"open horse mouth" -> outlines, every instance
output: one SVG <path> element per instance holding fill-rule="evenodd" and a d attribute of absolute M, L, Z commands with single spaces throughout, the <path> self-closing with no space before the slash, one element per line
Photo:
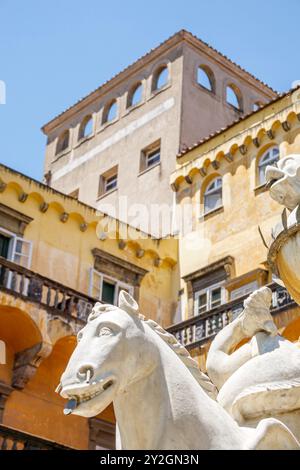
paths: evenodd
<path fill-rule="evenodd" d="M 66 415 L 70 414 L 81 405 L 85 404 L 94 400 L 101 395 L 105 394 L 115 383 L 115 379 L 112 377 L 108 377 L 108 378 L 100 380 L 91 384 L 87 384 L 79 385 L 76 384 L 64 387 L 60 391 L 61 397 L 69 399 L 64 409 L 64 414 Z"/>

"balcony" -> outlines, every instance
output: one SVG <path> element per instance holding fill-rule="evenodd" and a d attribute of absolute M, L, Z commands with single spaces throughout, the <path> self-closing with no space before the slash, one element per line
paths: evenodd
<path fill-rule="evenodd" d="M 5 426 L 0 424 L 0 450 L 72 450 L 65 446 L 57 444 L 57 443 L 40 438 Z"/>
<path fill-rule="evenodd" d="M 0 256 L 0 290 L 24 300 L 37 303 L 43 308 L 54 315 L 60 315 L 70 319 L 75 319 L 84 324 L 96 301 L 97 300 L 52 280 L 9 261 Z"/>
<path fill-rule="evenodd" d="M 243 302 L 249 296 L 247 295 L 215 308 L 204 314 L 192 317 L 184 321 L 167 328 L 169 332 L 175 335 L 179 342 L 184 345 L 187 349 L 192 349 L 202 344 L 211 339 L 223 328 L 240 314 L 243 309 Z M 288 294 L 287 290 L 277 284 L 274 283 L 267 285 L 272 291 L 272 303 L 271 314 L 275 315 L 280 312 L 298 306 Z"/>

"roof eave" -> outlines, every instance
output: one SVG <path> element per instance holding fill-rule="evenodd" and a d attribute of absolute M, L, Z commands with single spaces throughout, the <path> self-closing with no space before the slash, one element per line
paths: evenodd
<path fill-rule="evenodd" d="M 127 77 L 133 74 L 150 62 L 156 59 L 156 57 L 162 55 L 166 51 L 184 41 L 193 45 L 198 48 L 200 47 L 206 54 L 212 56 L 220 62 L 220 57 L 227 62 L 229 66 L 236 68 L 243 77 L 246 77 L 253 86 L 263 87 L 270 95 L 278 93 L 266 84 L 234 62 L 223 54 L 185 29 L 182 29 L 135 61 L 130 65 L 105 82 L 96 89 L 67 109 L 42 126 L 41 130 L 46 136 L 64 121 L 71 118 L 75 114 L 106 92 L 120 83 Z"/>

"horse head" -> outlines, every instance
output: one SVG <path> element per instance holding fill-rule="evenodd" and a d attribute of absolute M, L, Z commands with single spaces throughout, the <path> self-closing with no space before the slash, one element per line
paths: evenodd
<path fill-rule="evenodd" d="M 109 404 L 113 402 L 118 393 L 125 391 L 127 387 L 147 374 L 155 367 L 157 352 L 154 342 L 145 333 L 143 318 L 139 313 L 138 305 L 132 297 L 125 291 L 120 291 L 118 306 L 96 303 L 89 317 L 86 325 L 79 331 L 77 339 L 78 343 L 61 378 L 61 382 L 59 387 L 61 396 L 69 400 L 64 412 L 67 414 L 71 413 L 86 417 L 92 417 L 102 412 Z"/>

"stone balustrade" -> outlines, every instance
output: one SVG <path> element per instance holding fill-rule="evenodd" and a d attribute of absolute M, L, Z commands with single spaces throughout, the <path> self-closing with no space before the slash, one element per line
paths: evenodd
<path fill-rule="evenodd" d="M 0 450 L 71 450 L 67 447 L 54 442 L 39 438 L 35 436 L 19 431 L 0 424 Z"/>
<path fill-rule="evenodd" d="M 192 317 L 184 321 L 167 328 L 169 332 L 175 335 L 179 342 L 189 349 L 199 346 L 214 337 L 218 332 L 230 322 L 236 318 L 243 309 L 243 302 L 249 296 L 247 295 L 221 305 L 203 314 Z M 277 284 L 273 283 L 268 285 L 271 289 L 273 293 L 272 300 L 272 306 L 271 311 L 273 315 L 279 312 L 296 306 L 296 303 L 292 300 L 287 291 L 287 290 Z"/>
<path fill-rule="evenodd" d="M 86 322 L 88 316 L 96 300 L 88 296 L 52 280 L 0 257 L 0 290 L 14 295 L 24 300 L 38 303 L 50 313 L 62 315 L 71 318 L 75 319 L 81 322 Z"/>

